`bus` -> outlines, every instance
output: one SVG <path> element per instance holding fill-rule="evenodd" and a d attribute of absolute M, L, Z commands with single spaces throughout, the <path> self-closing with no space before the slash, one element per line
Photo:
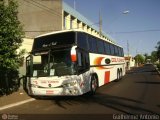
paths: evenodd
<path fill-rule="evenodd" d="M 114 80 L 120 80 L 125 74 L 125 62 L 124 57 L 123 48 L 119 46 L 108 40 L 98 37 L 97 37 L 82 30 L 65 30 L 63 31 L 53 32 L 38 36 L 34 40 L 33 44 L 32 49 L 28 57 L 26 57 L 26 78 L 24 82 L 24 88 L 27 93 L 32 97 L 45 96 L 76 96 L 81 95 L 86 93 L 95 94 L 97 88 L 110 82 Z"/>

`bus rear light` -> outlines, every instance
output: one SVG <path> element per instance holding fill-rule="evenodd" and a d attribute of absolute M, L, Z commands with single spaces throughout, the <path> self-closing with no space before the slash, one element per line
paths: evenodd
<path fill-rule="evenodd" d="M 71 50 L 71 58 L 72 62 L 76 62 L 77 60 L 76 50 L 76 46 L 74 46 Z"/>
<path fill-rule="evenodd" d="M 75 55 L 71 55 L 71 58 L 72 62 L 76 62 L 77 60 L 77 56 Z"/>

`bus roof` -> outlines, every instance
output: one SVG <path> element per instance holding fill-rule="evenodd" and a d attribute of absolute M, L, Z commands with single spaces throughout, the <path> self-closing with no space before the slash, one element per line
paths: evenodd
<path fill-rule="evenodd" d="M 107 37 L 107 39 L 105 39 L 103 38 L 92 34 L 83 30 L 77 29 L 72 29 L 68 30 L 65 30 L 55 31 L 43 34 L 36 37 L 34 38 L 37 38 L 50 35 L 62 33 L 71 32 L 82 32 L 90 35 L 101 39 L 108 42 L 117 46 L 121 47 L 123 47 L 116 44 L 116 43 L 110 40 L 111 39 Z"/>

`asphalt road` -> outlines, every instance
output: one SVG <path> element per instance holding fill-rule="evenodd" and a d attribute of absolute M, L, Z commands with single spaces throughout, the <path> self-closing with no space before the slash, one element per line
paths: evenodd
<path fill-rule="evenodd" d="M 56 97 L 48 99 L 41 100 L 37 100 L 18 106 L 1 111 L 2 113 L 21 114 L 76 114 L 88 114 L 92 115 L 101 114 L 160 114 L 160 77 L 153 66 L 151 65 L 147 65 L 138 68 L 134 68 L 125 75 L 122 80 L 121 80 L 117 82 L 112 82 L 99 88 L 96 95 L 94 96 L 85 95 L 76 97 Z"/>

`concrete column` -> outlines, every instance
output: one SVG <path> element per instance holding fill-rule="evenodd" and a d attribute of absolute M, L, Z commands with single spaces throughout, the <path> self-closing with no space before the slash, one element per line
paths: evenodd
<path fill-rule="evenodd" d="M 91 35 L 92 33 L 91 32 L 91 28 L 89 26 L 88 31 Z"/>
<path fill-rule="evenodd" d="M 77 25 L 78 27 L 77 23 L 78 25 L 77 20 L 75 17 L 73 20 L 72 18 L 72 27 L 73 29 L 77 29 L 78 28 Z"/>
<path fill-rule="evenodd" d="M 83 29 L 83 25 L 81 21 L 79 24 L 79 29 L 82 30 Z"/>
<path fill-rule="evenodd" d="M 70 29 L 71 23 L 71 15 L 68 14 L 65 18 L 65 22 L 66 26 L 65 25 L 66 29 Z"/>
<path fill-rule="evenodd" d="M 84 29 L 87 33 L 87 26 L 88 25 L 84 24 Z"/>

